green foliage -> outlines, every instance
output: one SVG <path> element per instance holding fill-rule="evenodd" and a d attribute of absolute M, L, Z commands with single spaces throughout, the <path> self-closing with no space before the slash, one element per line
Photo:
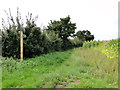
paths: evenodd
<path fill-rule="evenodd" d="M 25 37 L 24 37 L 23 41 L 24 39 L 23 43 L 24 41 L 24 45 L 22 46 L 24 46 L 23 51 L 24 49 L 24 56 L 27 57 L 34 57 L 34 56 L 43 54 L 44 52 L 46 41 L 45 43 L 46 38 L 45 35 L 42 34 L 40 27 L 37 27 L 34 21 L 35 20 L 31 18 L 27 18 L 27 23 L 26 21 L 27 25 L 24 30 L 23 33 Z"/>
<path fill-rule="evenodd" d="M 65 18 L 60 18 L 60 21 L 54 21 L 56 20 L 52 21 L 51 19 L 51 21 L 47 27 L 47 29 L 45 29 L 49 32 L 50 31 L 55 31 L 56 35 L 57 33 L 60 39 L 61 38 L 63 43 L 62 44 L 62 49 L 64 50 L 72 48 L 71 42 L 68 40 L 68 37 L 73 35 L 75 33 L 76 25 L 75 23 L 71 23 L 70 18 L 70 16 L 69 16 Z"/>
<path fill-rule="evenodd" d="M 32 18 L 32 14 L 29 14 L 28 12 L 28 16 L 26 18 L 26 26 L 23 27 L 23 24 L 19 22 L 21 22 L 21 17 L 19 13 L 19 11 L 17 11 L 17 16 L 15 21 L 13 18 L 13 16 L 11 16 L 11 11 L 10 13 L 9 11 L 10 15 L 6 14 L 8 15 L 8 21 L 13 23 L 11 23 L 10 22 L 9 27 L 7 27 L 5 22 L 4 21 L 3 19 L 2 26 L 3 24 L 3 29 L 1 30 L 2 34 L 0 34 L 1 37 L 2 35 L 2 55 L 5 57 L 7 57 L 20 58 L 20 31 L 23 31 L 23 49 L 24 58 L 39 56 L 39 55 L 50 52 L 55 51 L 61 50 L 62 41 L 61 40 L 58 36 L 54 31 L 49 32 L 49 33 L 46 31 L 42 32 L 41 28 L 36 26 L 35 21 L 36 20 Z"/>
<path fill-rule="evenodd" d="M 77 38 L 73 38 L 75 39 L 69 39 L 72 44 L 73 47 L 79 47 L 83 45 L 83 41 Z"/>
<path fill-rule="evenodd" d="M 61 50 L 62 43 L 62 39 L 57 36 L 59 35 L 54 33 L 56 32 L 52 31 L 47 32 L 49 31 L 44 31 L 44 33 L 47 39 L 49 47 L 50 47 L 48 51 L 57 51 Z"/>
<path fill-rule="evenodd" d="M 118 56 L 119 46 L 118 46 L 120 42 L 119 41 L 117 38 L 116 40 L 104 41 L 103 42 L 99 47 L 99 50 L 107 56 L 107 58 L 111 58 L 110 59 L 114 58 L 118 58 Z"/>
<path fill-rule="evenodd" d="M 97 40 L 99 41 L 85 41 L 83 45 L 83 47 L 88 48 L 94 47 L 99 45 L 103 42 L 101 41 Z"/>
<path fill-rule="evenodd" d="M 67 39 L 67 37 L 68 37 L 75 33 L 76 25 L 75 23 L 71 23 L 70 18 L 70 16 L 69 16 L 65 18 L 60 18 L 60 21 L 54 21 L 56 20 L 52 21 L 51 19 L 51 21 L 47 27 L 47 29 L 45 30 L 52 31 L 50 30 L 55 31 L 56 35 L 57 33 L 61 39 Z"/>
<path fill-rule="evenodd" d="M 37 55 L 39 55 L 43 53 L 44 53 L 44 41 L 43 41 L 45 36 L 42 34 L 40 28 L 36 26 L 35 21 L 35 19 L 32 19 L 32 14 L 28 15 L 27 19 L 26 20 L 26 24 L 27 24 L 24 28 L 22 23 L 20 23 L 21 21 L 21 17 L 19 13 L 19 11 L 17 11 L 17 14 L 16 21 L 14 20 L 12 16 L 9 16 L 8 15 L 8 20 L 12 22 L 12 23 L 9 24 L 9 27 L 5 26 L 5 23 L 3 22 L 2 38 L 2 55 L 5 57 L 11 57 L 11 56 L 15 58 L 19 58 L 20 56 L 20 31 L 23 31 L 23 38 L 24 46 L 23 44 L 24 52 L 24 57 L 33 57 Z M 11 11 L 10 14 L 11 15 Z"/>
<path fill-rule="evenodd" d="M 43 30 L 35 24 L 35 19 L 36 21 L 37 17 L 35 18 L 36 19 L 32 18 L 32 12 L 30 15 L 29 12 L 27 17 L 26 15 L 26 24 L 23 28 L 23 23 L 18 9 L 17 11 L 17 15 L 16 20 L 14 20 L 12 14 L 11 16 L 11 12 L 7 13 L 8 19 L 9 28 L 6 24 L 4 20 L 4 18 L 2 22 L 3 28 L 2 30 L 0 29 L 2 31 L 2 35 L 1 33 L 0 36 L 2 36 L 2 54 L 5 58 L 6 57 L 20 58 L 20 31 L 24 32 L 23 33 L 23 50 L 24 58 L 29 58 L 41 55 L 42 54 L 51 52 L 56 51 L 70 49 L 75 46 L 81 46 L 81 42 L 77 43 L 79 42 L 73 44 L 68 38 L 70 35 L 71 37 L 73 33 L 74 34 L 76 27 L 75 23 L 71 23 L 70 18 L 69 16 L 65 18 L 60 18 L 60 21 L 51 21 L 51 24 L 49 24 L 48 28 Z M 77 45 L 78 44 L 80 45 Z"/>
<path fill-rule="evenodd" d="M 11 58 L 7 58 L 1 57 L 2 64 L 1 62 L 0 65 L 1 65 L 3 70 L 5 69 L 9 72 L 14 72 L 12 71 L 16 69 L 15 65 L 16 66 L 18 62 L 16 61 L 18 60 L 14 60 L 11 56 Z"/>
<path fill-rule="evenodd" d="M 120 51 L 119 49 L 119 44 L 120 42 L 119 39 L 116 39 L 116 40 L 110 40 L 110 41 L 100 41 L 98 40 L 98 41 L 90 41 L 90 42 L 86 42 L 83 44 L 83 47 L 87 48 L 96 47 L 95 49 L 97 49 L 101 51 L 103 53 L 107 56 L 107 58 L 113 59 L 112 58 L 118 58 L 118 52 Z M 97 47 L 96 46 L 97 46 Z"/>
<path fill-rule="evenodd" d="M 76 36 L 83 41 L 89 41 L 94 40 L 94 35 L 91 35 L 91 32 L 87 30 L 82 30 L 84 31 L 79 31 L 74 35 Z"/>
<path fill-rule="evenodd" d="M 15 21 L 13 19 L 12 15 L 11 17 L 11 13 L 10 11 L 10 16 L 8 16 L 8 22 L 9 20 L 8 24 L 9 22 L 9 27 L 5 26 L 7 24 L 3 21 L 5 20 L 2 20 L 3 30 L 1 30 L 2 34 L 1 37 L 2 35 L 2 55 L 5 57 L 11 57 L 9 56 L 15 57 L 19 57 L 19 53 L 20 47 L 19 48 L 20 44 L 20 32 L 19 34 L 20 28 L 22 31 L 23 27 L 22 29 L 22 24 L 18 23 L 21 21 L 19 14 L 18 16 L 19 12 L 20 11 L 17 11 L 16 24 Z"/>

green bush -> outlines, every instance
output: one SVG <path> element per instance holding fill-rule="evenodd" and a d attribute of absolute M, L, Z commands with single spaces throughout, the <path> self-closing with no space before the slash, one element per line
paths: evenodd
<path fill-rule="evenodd" d="M 13 72 L 13 70 L 15 70 L 17 66 L 17 62 L 18 63 L 16 59 L 15 61 L 12 57 L 8 58 L 1 57 L 1 61 L 2 61 L 0 64 L 1 65 L 3 70 L 5 69 L 9 72 Z"/>
<path fill-rule="evenodd" d="M 42 33 L 40 28 L 39 27 L 35 27 L 37 26 L 32 22 L 34 21 L 27 21 L 27 25 L 24 30 L 23 33 L 26 37 L 24 37 L 23 41 L 24 39 L 23 43 L 24 42 L 23 48 L 24 52 L 24 56 L 27 57 L 33 57 L 37 55 L 37 56 L 43 54 L 45 50 L 44 51 L 46 44 L 45 46 L 46 42 L 45 44 L 45 38 L 46 38 Z M 28 23 L 29 22 L 31 23 Z"/>
<path fill-rule="evenodd" d="M 3 30 L 1 30 L 2 32 L 1 37 L 2 35 L 2 55 L 5 57 L 7 57 L 20 58 L 20 31 L 23 31 L 23 47 L 24 53 L 23 53 L 25 58 L 33 57 L 38 56 L 42 54 L 54 51 L 58 51 L 61 50 L 62 42 L 62 41 L 59 37 L 58 39 L 58 34 L 54 34 L 56 33 L 53 31 L 48 32 L 44 30 L 44 32 L 42 32 L 41 28 L 36 26 L 35 21 L 35 19 L 32 19 L 32 14 L 29 14 L 26 20 L 26 26 L 22 27 L 24 26 L 20 23 L 21 20 L 18 12 L 18 17 L 17 15 L 16 20 L 13 20 L 13 17 L 11 16 L 8 18 L 13 22 L 8 26 L 10 27 L 5 26 L 6 24 L 3 19 Z M 11 12 L 10 13 L 11 15 Z"/>
<path fill-rule="evenodd" d="M 5 57 L 10 57 L 10 56 L 14 57 L 18 57 L 19 59 L 20 50 L 20 46 L 19 48 L 20 44 L 20 34 L 17 29 L 17 28 L 14 27 L 16 26 L 10 26 L 10 27 L 3 31 L 2 32 L 2 55 Z"/>
<path fill-rule="evenodd" d="M 73 47 L 78 47 L 83 45 L 83 41 L 78 38 L 73 38 L 75 39 L 69 39 L 72 44 Z"/>
<path fill-rule="evenodd" d="M 62 43 L 62 39 L 58 37 L 58 34 L 54 34 L 56 33 L 54 31 L 50 31 L 48 32 L 44 30 L 44 35 L 46 36 L 48 43 L 48 48 L 49 46 L 48 51 L 49 52 L 53 51 L 57 51 L 61 50 Z"/>

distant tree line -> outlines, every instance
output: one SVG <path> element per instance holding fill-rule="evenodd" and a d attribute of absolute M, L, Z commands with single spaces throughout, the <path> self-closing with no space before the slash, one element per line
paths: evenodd
<path fill-rule="evenodd" d="M 7 57 L 11 57 L 11 56 L 15 58 L 20 58 L 20 31 L 23 31 L 23 43 L 24 57 L 27 58 L 38 56 L 45 53 L 49 53 L 49 52 L 65 50 L 70 49 L 75 47 L 79 47 L 83 45 L 84 41 L 87 41 L 94 40 L 94 36 L 92 35 L 91 34 L 89 30 L 78 31 L 75 35 L 76 23 L 73 23 L 69 20 L 71 19 L 69 15 L 65 18 L 60 18 L 60 20 L 56 21 L 57 20 L 52 21 L 52 19 L 49 24 L 46 28 L 42 29 L 35 24 L 37 17 L 33 18 L 31 13 L 26 16 L 26 24 L 24 27 L 23 24 L 19 10 L 17 8 L 17 15 L 15 21 L 9 9 L 9 13 L 6 12 L 8 20 L 8 27 L 6 24 L 4 20 L 5 19 L 2 19 L 2 23 L 3 29 L 0 30 L 2 33 L 1 32 L 2 40 L 2 56 Z M 71 36 L 72 38 L 72 39 L 70 38 Z"/>

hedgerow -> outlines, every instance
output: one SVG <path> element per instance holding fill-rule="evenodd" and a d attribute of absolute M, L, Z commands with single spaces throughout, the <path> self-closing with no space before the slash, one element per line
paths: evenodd
<path fill-rule="evenodd" d="M 51 21 L 47 27 L 46 29 L 42 29 L 36 25 L 36 21 L 37 17 L 33 18 L 32 16 L 32 12 L 30 15 L 29 12 L 27 17 L 26 15 L 26 24 L 24 25 L 21 18 L 21 15 L 18 9 L 17 11 L 17 15 L 15 18 L 17 19 L 14 19 L 11 13 L 12 12 L 7 13 L 8 21 L 7 25 L 4 20 L 5 19 L 2 19 L 2 23 L 3 29 L 0 29 L 1 33 L 2 31 L 1 37 L 2 35 L 2 55 L 3 57 L 7 57 L 20 58 L 20 33 L 22 30 L 23 34 L 23 53 L 24 58 L 29 58 L 41 55 L 42 54 L 51 52 L 55 51 L 59 51 L 63 50 L 72 49 L 73 47 L 77 47 L 82 46 L 84 41 L 79 38 L 79 34 L 76 35 L 78 36 L 73 36 L 75 35 L 76 23 L 71 23 L 70 18 L 70 16 L 69 16 L 65 18 L 60 18 L 60 21 Z M 73 37 L 73 39 L 69 39 L 69 37 Z M 83 30 L 85 31 L 83 32 L 88 32 L 88 29 L 87 31 Z M 89 31 L 89 37 L 91 33 Z"/>

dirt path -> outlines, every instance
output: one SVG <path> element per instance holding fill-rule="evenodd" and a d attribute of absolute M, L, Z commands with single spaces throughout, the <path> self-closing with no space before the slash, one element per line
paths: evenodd
<path fill-rule="evenodd" d="M 76 85 L 80 83 L 80 79 L 78 79 L 74 81 L 69 83 L 69 84 L 64 87 L 65 88 L 69 88 L 71 86 L 69 85 L 75 84 Z"/>
<path fill-rule="evenodd" d="M 68 80 L 73 80 L 73 81 L 73 82 L 68 83 L 67 86 L 65 83 L 65 87 L 63 84 L 59 84 L 55 87 L 58 88 L 69 88 L 71 86 L 69 85 L 75 84 L 76 85 L 80 83 L 80 79 L 75 79 L 77 80 L 70 79 Z"/>

